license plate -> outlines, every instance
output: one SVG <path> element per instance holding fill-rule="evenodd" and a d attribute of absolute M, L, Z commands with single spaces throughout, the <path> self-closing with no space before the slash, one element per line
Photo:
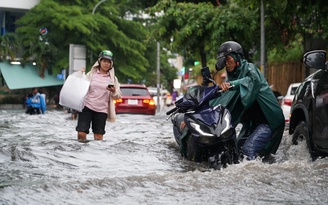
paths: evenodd
<path fill-rule="evenodd" d="M 138 104 L 138 100 L 134 99 L 128 99 L 128 104 L 133 105 L 137 105 Z"/>

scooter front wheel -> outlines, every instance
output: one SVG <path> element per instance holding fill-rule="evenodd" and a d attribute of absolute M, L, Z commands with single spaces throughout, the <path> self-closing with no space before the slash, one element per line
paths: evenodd
<path fill-rule="evenodd" d="M 201 161 L 207 160 L 207 158 L 204 154 L 203 148 L 199 145 L 197 137 L 189 136 L 187 142 L 187 158 L 192 161 L 199 162 L 203 162 Z"/>

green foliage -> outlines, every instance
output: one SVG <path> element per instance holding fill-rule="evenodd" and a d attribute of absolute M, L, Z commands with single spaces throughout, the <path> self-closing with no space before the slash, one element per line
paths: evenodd
<path fill-rule="evenodd" d="M 328 11 L 327 2 L 324 0 L 310 1 L 296 0 L 292 1 L 284 0 L 279 0 L 273 1 L 263 0 L 265 9 L 265 39 L 266 49 L 268 52 L 268 60 L 278 62 L 293 61 L 301 59 L 304 50 L 317 49 L 316 47 L 303 48 L 307 44 L 311 45 L 311 41 L 315 39 L 326 39 L 328 36 L 327 27 L 328 27 L 327 23 L 328 17 L 326 14 Z M 260 8 L 260 1 L 256 0 L 237 0 L 236 2 L 243 7 L 250 7 L 251 9 Z M 259 40 L 256 43 L 256 50 L 259 50 Z M 323 47 L 328 44 L 322 40 L 322 45 Z"/>
<path fill-rule="evenodd" d="M 166 42 L 174 52 L 183 53 L 183 56 L 187 58 L 193 58 L 199 61 L 202 61 L 202 65 L 206 65 L 206 57 L 202 56 L 203 53 L 208 54 L 211 58 L 215 58 L 218 47 L 224 42 L 228 40 L 242 41 L 245 48 L 250 48 L 254 43 L 250 40 L 255 37 L 254 33 L 259 36 L 256 32 L 258 30 L 257 17 L 253 10 L 242 8 L 237 5 L 232 3 L 224 6 L 214 6 L 211 2 L 192 3 L 178 3 L 175 1 L 159 1 L 159 3 L 148 11 L 152 16 L 159 12 L 166 11 L 163 15 L 158 17 L 158 21 L 152 35 L 161 40 Z"/>
<path fill-rule="evenodd" d="M 29 51 L 25 56 L 27 60 L 31 55 L 35 58 L 41 58 L 49 53 L 50 47 L 53 55 L 51 56 L 54 73 L 59 73 L 62 68 L 68 68 L 69 64 L 68 53 L 70 44 L 86 45 L 88 52 L 88 57 L 92 54 L 91 59 L 87 58 L 88 67 L 92 66 L 102 50 L 108 49 L 112 51 L 114 55 L 116 74 L 119 79 L 132 79 L 135 81 L 141 81 L 148 72 L 149 67 L 154 66 L 149 64 L 147 57 L 147 44 L 151 43 L 148 38 L 149 32 L 140 19 L 134 22 L 135 13 L 140 12 L 137 8 L 141 8 L 143 4 L 137 7 L 133 7 L 132 1 L 117 1 L 111 0 L 105 1 L 99 5 L 92 15 L 93 7 L 100 1 L 94 0 L 74 0 L 70 1 L 58 0 L 40 0 L 42 1 L 28 12 L 17 22 L 20 26 L 17 30 L 22 39 L 23 45 L 25 50 Z M 48 29 L 47 40 L 49 46 L 45 46 L 45 44 L 39 40 L 39 30 L 42 26 Z"/>
<path fill-rule="evenodd" d="M 299 36 L 298 34 L 299 38 L 292 42 L 290 42 L 290 44 L 284 47 L 276 47 L 272 49 L 268 52 L 268 63 L 279 63 L 283 62 L 300 61 L 304 53 L 304 51 L 302 41 L 303 41 L 300 35 Z"/>
<path fill-rule="evenodd" d="M 181 53 L 185 57 L 204 61 L 206 58 L 202 57 L 202 53 L 206 53 L 210 58 L 214 58 L 219 45 L 225 41 L 232 40 L 239 42 L 243 47 L 246 58 L 253 61 L 259 58 L 260 48 L 260 9 L 261 1 L 257 0 L 240 0 L 220 1 L 220 7 L 212 1 L 203 1 L 191 0 L 187 1 L 173 0 L 161 0 L 155 6 L 147 11 L 153 15 L 163 12 L 158 18 L 159 20 L 156 29 L 153 34 L 159 40 L 166 41 L 170 48 L 176 52 Z M 302 51 L 306 50 L 300 45 L 306 45 L 306 41 L 311 41 L 314 39 L 326 39 L 328 35 L 327 13 L 328 9 L 324 0 L 312 1 L 294 0 L 296 1 L 281 0 L 273 1 L 263 0 L 265 11 L 265 42 L 266 50 L 269 54 L 269 58 L 274 61 L 289 60 L 299 60 Z M 299 35 L 303 36 L 303 42 L 299 42 Z M 328 43 L 323 41 L 323 48 Z M 317 48 L 307 48 L 308 50 Z"/>
<path fill-rule="evenodd" d="M 19 39 L 15 33 L 6 33 L 5 35 L 1 36 L 0 37 L 0 59 L 4 60 L 8 60 L 6 58 L 8 55 L 10 58 L 10 60 L 14 60 L 16 56 L 16 54 L 19 50 Z"/>
<path fill-rule="evenodd" d="M 167 63 L 167 58 L 172 57 L 170 58 L 174 58 L 177 56 L 169 56 L 169 55 L 164 53 L 164 54 L 161 55 L 160 69 L 161 81 L 164 87 L 171 91 L 173 90 L 173 83 L 174 79 L 177 79 L 177 68 L 174 67 Z"/>
<path fill-rule="evenodd" d="M 47 62 L 39 69 L 42 71 L 47 68 L 57 73 L 63 68 L 68 68 L 68 56 L 69 44 L 77 44 L 86 45 L 88 52 L 87 67 L 92 66 L 101 50 L 108 49 L 114 53 L 116 73 L 121 82 L 131 81 L 138 83 L 145 82 L 153 85 L 156 78 L 156 41 L 160 42 L 162 47 L 166 48 L 172 52 L 182 54 L 185 59 L 191 58 L 203 62 L 193 69 L 198 72 L 203 65 L 208 65 L 213 69 L 218 47 L 227 40 L 233 40 L 239 42 L 243 47 L 245 57 L 250 60 L 258 59 L 260 51 L 260 0 L 213 0 L 209 1 L 193 0 L 186 1 L 180 0 L 139 1 L 125 0 L 107 0 L 97 7 L 96 12 L 92 14 L 93 9 L 100 0 L 42 0 L 39 4 L 29 11 L 22 19 L 16 23 L 20 26 L 17 30 L 21 44 L 26 52 L 25 59 L 37 59 L 41 62 Z M 305 48 L 306 42 L 315 39 L 324 39 L 328 37 L 327 13 L 328 9 L 324 0 L 310 1 L 297 0 L 293 1 L 283 0 L 271 1 L 263 0 L 265 9 L 265 44 L 269 62 L 280 61 L 299 60 Z M 169 54 L 161 50 L 161 65 L 162 81 L 169 87 L 176 75 L 176 69 L 171 67 L 167 61 Z M 7 41 L 1 37 L 0 56 L 10 55 L 14 40 Z M 46 36 L 48 44 L 40 40 L 39 28 L 46 27 L 49 31 Z M 145 11 L 154 18 L 145 19 L 142 11 Z"/>

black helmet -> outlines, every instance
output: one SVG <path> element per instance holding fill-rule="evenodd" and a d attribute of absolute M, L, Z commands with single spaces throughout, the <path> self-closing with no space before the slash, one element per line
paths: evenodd
<path fill-rule="evenodd" d="M 98 57 L 101 59 L 103 58 L 113 61 L 113 53 L 111 51 L 107 50 L 103 50 L 99 55 Z"/>
<path fill-rule="evenodd" d="M 242 48 L 240 44 L 234 41 L 229 41 L 222 43 L 218 50 L 217 58 L 218 60 L 215 66 L 216 68 L 216 70 L 221 70 L 225 67 L 226 61 L 226 60 L 225 56 L 230 54 L 232 53 L 237 54 L 237 61 L 239 61 L 239 59 L 243 57 L 243 52 Z"/>
<path fill-rule="evenodd" d="M 240 44 L 234 41 L 229 41 L 222 43 L 218 50 L 217 58 L 223 57 L 231 53 L 241 54 L 240 55 L 240 57 L 243 57 L 243 52 L 242 48 Z"/>

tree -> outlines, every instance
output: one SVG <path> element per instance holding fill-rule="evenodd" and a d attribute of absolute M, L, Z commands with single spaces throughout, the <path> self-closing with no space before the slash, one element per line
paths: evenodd
<path fill-rule="evenodd" d="M 327 42 L 322 39 L 326 39 L 328 35 L 326 21 L 327 23 L 328 18 L 326 14 L 328 10 L 327 3 L 323 0 L 310 1 L 294 0 L 296 1 L 281 0 L 273 1 L 263 0 L 265 7 L 266 50 L 276 53 L 274 61 L 281 61 L 300 60 L 303 53 L 306 51 L 313 49 L 325 49 L 327 46 Z M 260 8 L 260 0 L 236 0 L 242 7 L 247 7 L 251 9 Z M 313 43 L 319 39 L 320 43 Z"/>
<path fill-rule="evenodd" d="M 10 60 L 15 60 L 16 56 L 17 51 L 18 53 L 19 47 L 19 40 L 16 34 L 14 33 L 6 33 L 5 35 L 1 36 L 0 37 L 0 59 L 5 60 L 7 60 L 7 56 L 8 58 L 9 56 Z"/>
<path fill-rule="evenodd" d="M 39 39 L 33 39 L 34 41 L 30 43 L 29 48 L 29 49 L 24 51 L 23 56 L 23 64 L 27 62 L 30 58 L 34 59 L 39 70 L 39 76 L 44 79 L 45 74 L 45 70 L 48 70 L 49 74 L 52 74 L 52 70 L 55 60 L 56 62 L 57 51 L 56 47 L 51 43 L 49 43 L 45 33 L 44 35 L 40 34 Z"/>
<path fill-rule="evenodd" d="M 179 3 L 175 1 L 163 1 L 158 2 L 154 7 L 148 10 L 150 14 L 155 15 L 155 13 L 163 12 L 163 15 L 159 16 L 157 27 L 153 32 L 154 36 L 170 45 L 170 49 L 178 53 L 183 53 L 184 57 L 188 58 L 192 58 L 196 60 L 201 60 L 202 67 L 207 65 L 207 55 L 210 55 L 211 58 L 215 58 L 217 50 L 220 44 L 228 40 L 242 41 L 246 51 L 254 46 L 253 40 L 255 35 L 260 36 L 256 32 L 260 26 L 256 23 L 257 17 L 253 10 L 245 9 L 240 7 L 236 4 L 232 3 L 218 6 L 210 2 L 206 3 Z"/>
<path fill-rule="evenodd" d="M 146 0 L 142 1 L 120 0 L 116 0 L 120 8 L 121 16 L 128 15 L 133 18 L 133 21 L 136 21 L 142 24 L 147 31 L 147 34 L 145 42 L 146 48 L 145 57 L 148 61 L 148 65 L 144 71 L 139 71 L 142 78 L 135 79 L 131 81 L 131 78 L 128 76 L 124 76 L 126 77 L 125 82 L 143 83 L 149 86 L 155 86 L 157 83 L 157 46 L 157 41 L 154 37 L 150 35 L 151 31 L 156 28 L 154 28 L 154 24 L 156 21 L 156 19 L 151 17 L 146 17 L 144 10 L 149 7 L 155 5 L 158 1 L 152 1 Z M 177 69 L 171 66 L 168 62 L 168 58 L 176 57 L 172 55 L 171 56 L 170 51 L 163 49 L 160 52 L 160 69 L 161 77 L 160 82 L 169 90 L 173 90 L 173 80 L 177 78 Z M 160 42 L 161 47 L 166 47 L 166 43 Z"/>
<path fill-rule="evenodd" d="M 98 1 L 80 0 L 67 1 L 63 0 L 41 0 L 41 2 L 33 8 L 17 22 L 20 26 L 17 30 L 21 37 L 25 51 L 30 49 L 39 38 L 39 28 L 48 28 L 48 43 L 56 47 L 58 52 L 54 64 L 54 71 L 57 72 L 64 68 L 68 68 L 68 58 L 69 44 L 79 44 L 86 45 L 87 49 L 93 53 L 93 59 L 97 59 L 97 55 L 103 50 L 108 49 L 114 53 L 116 72 L 119 78 L 127 76 L 133 79 L 142 79 L 142 74 L 148 65 L 148 62 L 144 54 L 146 50 L 146 41 L 147 31 L 141 23 L 124 18 L 122 13 L 118 9 L 118 7 L 113 0 L 106 1 L 101 5 L 93 15 L 92 10 Z M 88 62 L 89 67 L 95 62 Z M 40 46 L 39 52 L 43 51 Z"/>
<path fill-rule="evenodd" d="M 163 12 L 159 19 L 156 30 L 153 35 L 159 39 L 165 41 L 178 53 L 183 53 L 185 57 L 201 60 L 203 67 L 207 61 L 205 53 L 211 58 L 215 56 L 216 50 L 220 44 L 227 40 L 234 40 L 240 42 L 243 47 L 246 58 L 254 60 L 259 57 L 260 45 L 260 0 L 254 0 L 206 1 L 195 0 L 161 0 L 154 6 L 147 11 L 152 14 Z M 327 47 L 327 42 L 322 39 L 326 39 L 328 35 L 327 28 L 327 14 L 328 8 L 325 0 L 308 1 L 296 0 L 294 1 L 282 0 L 273 1 L 263 0 L 265 7 L 266 51 L 272 52 L 270 56 L 278 60 L 287 61 L 300 59 L 303 52 L 317 48 L 323 49 Z"/>

